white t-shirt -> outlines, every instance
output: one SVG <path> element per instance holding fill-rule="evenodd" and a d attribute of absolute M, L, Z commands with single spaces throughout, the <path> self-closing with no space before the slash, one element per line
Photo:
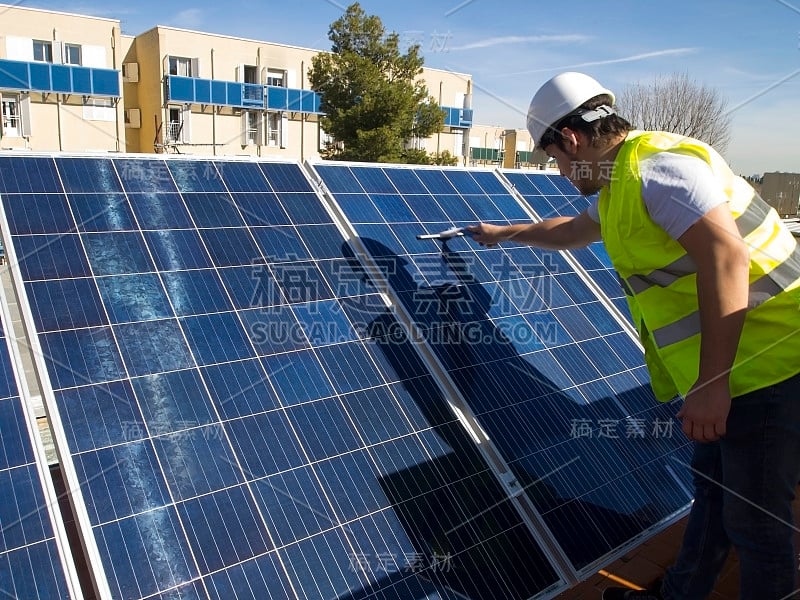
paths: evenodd
<path fill-rule="evenodd" d="M 713 208 L 728 201 L 728 199 L 708 164 L 704 161 L 696 157 L 665 151 L 654 154 L 640 163 L 640 171 L 642 186 L 642 198 L 652 219 L 674 239 L 678 239 L 692 225 Z M 598 224 L 600 220 L 596 198 L 587 209 L 588 215 Z"/>

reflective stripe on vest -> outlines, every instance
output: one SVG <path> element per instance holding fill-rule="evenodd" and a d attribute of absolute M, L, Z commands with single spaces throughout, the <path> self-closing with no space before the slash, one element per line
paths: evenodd
<path fill-rule="evenodd" d="M 653 271 L 647 275 L 633 275 L 627 278 L 625 288 L 634 294 L 641 293 L 654 286 L 667 287 L 682 277 L 696 272 L 696 266 L 694 261 L 688 254 L 680 257 L 665 267 Z M 750 202 L 745 211 L 736 218 L 735 222 L 740 235 L 745 238 L 756 230 L 767 221 L 769 214 L 768 207 L 761 203 Z"/>
<path fill-rule="evenodd" d="M 798 282 L 800 270 L 800 247 L 798 245 L 789 257 L 774 270 L 751 283 L 749 287 L 748 310 L 755 308 Z M 682 341 L 687 338 L 700 333 L 700 319 L 699 310 L 688 315 L 668 325 L 655 330 L 652 334 L 656 345 L 661 348 Z"/>

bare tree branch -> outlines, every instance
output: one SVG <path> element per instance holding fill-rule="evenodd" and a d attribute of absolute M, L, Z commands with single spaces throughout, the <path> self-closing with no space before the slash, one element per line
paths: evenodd
<path fill-rule="evenodd" d="M 714 89 L 690 79 L 688 74 L 674 73 L 676 74 L 658 76 L 651 83 L 635 83 L 625 88 L 617 100 L 618 111 L 636 127 L 647 130 L 659 130 L 672 132 L 698 139 L 711 145 L 723 155 L 730 141 L 730 116 L 727 112 L 727 101 Z"/>

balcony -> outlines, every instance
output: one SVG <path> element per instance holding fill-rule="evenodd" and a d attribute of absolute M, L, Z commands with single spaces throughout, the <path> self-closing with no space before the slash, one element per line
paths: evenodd
<path fill-rule="evenodd" d="M 320 114 L 320 108 L 321 96 L 317 93 L 311 90 L 305 90 L 273 86 L 267 86 L 267 109 L 273 110 L 306 113 Z"/>
<path fill-rule="evenodd" d="M 445 114 L 445 126 L 453 128 L 469 128 L 472 126 L 473 118 L 473 110 L 464 108 L 448 107 L 442 106 L 441 108 Z"/>
<path fill-rule="evenodd" d="M 165 78 L 166 96 L 169 101 L 194 104 L 202 104 L 262 109 L 264 105 L 264 95 L 263 86 L 255 84 L 202 79 L 198 78 L 169 75 Z"/>
<path fill-rule="evenodd" d="M 87 96 L 120 97 L 120 72 L 116 70 L 56 64 L 44 62 L 29 62 L 0 59 L 0 89 L 46 93 L 77 94 Z"/>
<path fill-rule="evenodd" d="M 264 85 L 195 78 L 170 75 L 166 77 L 166 96 L 168 101 L 195 104 L 204 104 L 235 107 L 244 109 L 269 110 L 311 113 L 319 113 L 320 96 L 313 91 Z"/>
<path fill-rule="evenodd" d="M 167 123 L 167 126 L 165 130 L 165 142 L 169 143 L 182 142 L 182 129 L 183 123 L 171 121 L 172 122 Z"/>
<path fill-rule="evenodd" d="M 168 102 L 225 106 L 245 109 L 278 111 L 311 114 L 321 114 L 321 95 L 311 90 L 266 85 L 205 79 L 171 75 L 165 77 L 165 96 Z M 472 109 L 449 107 L 441 107 L 445 114 L 445 126 L 466 129 L 472 127 L 473 113 Z"/>

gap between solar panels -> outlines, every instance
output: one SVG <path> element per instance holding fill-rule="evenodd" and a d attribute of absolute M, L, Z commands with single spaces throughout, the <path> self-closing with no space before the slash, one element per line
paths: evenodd
<path fill-rule="evenodd" d="M 0 509 L 0 593 L 10 598 L 55 598 L 80 600 L 83 596 L 59 505 L 49 470 L 45 450 L 42 444 L 27 382 L 23 375 L 23 365 L 7 295 L 8 269 L 4 267 L 0 273 L 0 394 L 0 438 L 2 445 L 0 456 L 0 495 L 2 502 Z"/>

